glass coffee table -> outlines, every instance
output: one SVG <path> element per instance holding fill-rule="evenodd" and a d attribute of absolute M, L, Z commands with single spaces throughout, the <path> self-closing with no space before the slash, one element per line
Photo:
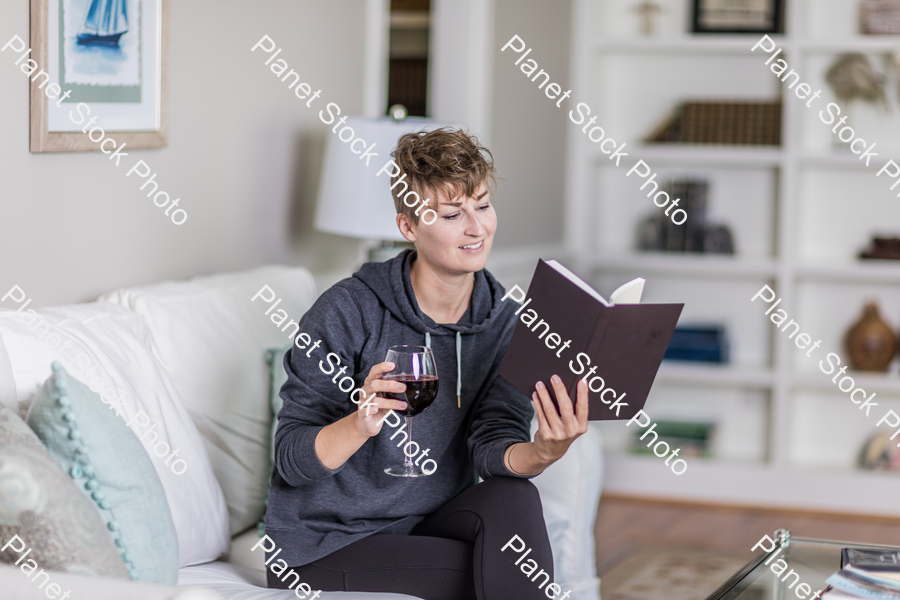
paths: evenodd
<path fill-rule="evenodd" d="M 796 594 L 798 583 L 788 590 L 788 584 L 795 583 L 793 575 L 787 582 L 782 582 L 770 568 L 780 557 L 788 563 L 788 572 L 791 568 L 800 575 L 799 582 L 808 584 L 811 588 L 811 593 L 804 598 L 813 599 L 818 591 L 823 589 L 828 585 L 824 581 L 841 567 L 841 549 L 845 547 L 874 548 L 900 548 L 896 546 L 875 545 L 853 542 L 844 542 L 797 538 L 792 538 L 789 531 L 782 529 L 775 532 L 773 538 L 780 543 L 772 552 L 761 552 L 714 592 L 705 600 L 798 600 L 802 597 Z M 778 547 L 784 548 L 769 565 L 764 564 L 773 553 L 777 552 Z"/>

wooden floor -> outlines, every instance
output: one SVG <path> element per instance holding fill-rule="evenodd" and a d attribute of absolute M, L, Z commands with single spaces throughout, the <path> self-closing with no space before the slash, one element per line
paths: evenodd
<path fill-rule="evenodd" d="M 794 536 L 896 545 L 900 546 L 900 519 L 789 510 L 763 509 L 747 507 L 708 505 L 640 499 L 604 494 L 601 499 L 595 528 L 598 565 L 602 568 L 616 554 L 643 545 L 694 548 L 716 550 L 751 557 L 751 548 L 765 534 L 771 535 L 776 528 L 788 528 Z"/>

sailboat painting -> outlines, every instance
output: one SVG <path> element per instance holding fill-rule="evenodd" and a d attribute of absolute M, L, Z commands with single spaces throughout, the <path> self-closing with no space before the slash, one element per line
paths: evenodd
<path fill-rule="evenodd" d="M 64 80 L 66 84 L 97 86 L 141 86 L 141 0 L 59 0 L 61 4 L 63 29 L 61 39 Z"/>
<path fill-rule="evenodd" d="M 77 34 L 77 44 L 88 46 L 96 46 L 119 47 L 120 38 L 128 31 L 128 21 L 127 2 L 123 0 L 92 0 L 85 21 L 84 32 Z"/>

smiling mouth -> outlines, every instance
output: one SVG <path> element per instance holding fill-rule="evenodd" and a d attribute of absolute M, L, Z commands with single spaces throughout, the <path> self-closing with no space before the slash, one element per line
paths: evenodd
<path fill-rule="evenodd" d="M 483 245 L 483 240 L 479 242 L 474 244 L 473 244 L 460 247 L 459 248 L 472 250 L 481 248 Z"/>

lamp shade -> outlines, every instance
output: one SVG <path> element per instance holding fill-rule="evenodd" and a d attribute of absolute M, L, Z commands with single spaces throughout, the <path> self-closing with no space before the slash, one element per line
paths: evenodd
<path fill-rule="evenodd" d="M 379 175 L 376 174 L 388 164 L 398 139 L 406 133 L 432 130 L 442 126 L 437 122 L 420 118 L 409 118 L 399 123 L 388 117 L 380 119 L 350 118 L 334 133 L 329 131 L 316 208 L 315 227 L 320 231 L 359 238 L 395 241 L 404 241 L 396 225 L 396 211 L 390 190 L 392 165 Z M 369 158 L 369 167 L 363 157 L 369 147 L 377 156 Z M 361 142 L 353 142 L 358 138 L 366 141 L 365 147 Z M 350 138 L 348 128 L 352 129 L 354 137 Z"/>

